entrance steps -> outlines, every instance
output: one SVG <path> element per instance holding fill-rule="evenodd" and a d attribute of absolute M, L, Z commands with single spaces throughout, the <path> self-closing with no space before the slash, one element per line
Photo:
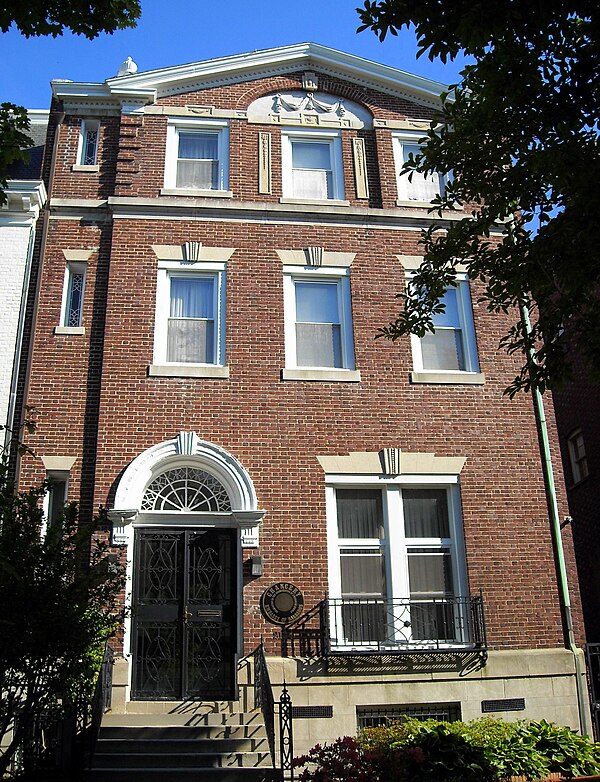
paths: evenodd
<path fill-rule="evenodd" d="M 140 702 L 128 702 L 126 713 L 109 713 L 104 715 L 91 770 L 86 773 L 86 782 L 137 782 L 156 780 L 167 782 L 280 782 L 282 773 L 273 766 L 261 710 L 240 711 L 238 702 Z"/>

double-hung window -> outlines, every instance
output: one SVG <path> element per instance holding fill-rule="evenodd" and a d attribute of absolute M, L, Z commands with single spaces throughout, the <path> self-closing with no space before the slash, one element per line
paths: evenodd
<path fill-rule="evenodd" d="M 341 138 L 339 132 L 329 131 L 286 130 L 282 135 L 283 197 L 309 201 L 344 200 L 344 191 L 341 146 Z"/>
<path fill-rule="evenodd" d="M 325 268 L 300 270 L 284 267 L 286 369 L 292 371 L 291 379 L 300 379 L 307 376 L 301 374 L 294 378 L 293 369 L 316 374 L 314 380 L 322 373 L 322 379 L 344 379 L 345 373 L 354 374 L 354 351 L 351 309 L 349 268 Z"/>
<path fill-rule="evenodd" d="M 224 193 L 228 191 L 228 127 L 226 122 L 215 120 L 199 122 L 195 120 L 178 120 L 169 123 L 167 127 L 167 141 L 164 186 L 166 190 L 206 193 Z"/>
<path fill-rule="evenodd" d="M 77 165 L 86 168 L 95 167 L 97 163 L 99 135 L 99 120 L 86 119 L 81 122 L 77 156 Z"/>
<path fill-rule="evenodd" d="M 217 262 L 196 264 L 174 261 L 159 261 L 157 288 L 154 357 L 154 363 L 150 368 L 150 375 L 170 375 L 226 376 L 225 369 L 225 264 Z"/>
<path fill-rule="evenodd" d="M 328 520 L 330 557 L 331 633 L 332 645 L 342 648 L 392 648 L 405 645 L 429 648 L 469 642 L 465 581 L 458 486 L 404 485 L 390 483 L 385 485 L 341 486 L 328 488 Z"/>
<path fill-rule="evenodd" d="M 411 336 L 415 373 L 434 373 L 443 379 L 445 373 L 454 377 L 475 373 L 479 373 L 479 367 L 468 281 L 465 274 L 458 274 L 456 280 L 456 286 L 448 288 L 441 300 L 445 311 L 433 314 L 434 332 L 427 332 L 422 338 Z M 412 281 L 408 277 L 407 283 L 409 294 Z"/>
<path fill-rule="evenodd" d="M 567 442 L 571 471 L 573 480 L 573 484 L 578 484 L 589 476 L 589 471 L 582 430 L 578 429 L 569 436 Z"/>
<path fill-rule="evenodd" d="M 415 157 L 421 152 L 421 146 L 419 142 L 424 137 L 421 132 L 394 133 L 393 139 L 397 184 L 398 198 L 399 202 L 408 202 L 429 203 L 443 192 L 445 183 L 445 177 L 434 172 L 427 174 L 418 172 L 402 173 L 403 166 L 411 157 Z"/>

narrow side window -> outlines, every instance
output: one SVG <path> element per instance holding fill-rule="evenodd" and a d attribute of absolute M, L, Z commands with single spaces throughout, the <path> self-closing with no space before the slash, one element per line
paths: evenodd
<path fill-rule="evenodd" d="M 77 163 L 82 166 L 95 166 L 97 163 L 98 143 L 99 137 L 99 121 L 87 119 L 82 121 L 80 131 L 79 145 L 78 150 Z"/>
<path fill-rule="evenodd" d="M 83 320 L 83 306 L 86 272 L 86 265 L 82 263 L 70 263 L 66 266 L 61 317 L 61 325 L 68 328 L 81 327 Z"/>

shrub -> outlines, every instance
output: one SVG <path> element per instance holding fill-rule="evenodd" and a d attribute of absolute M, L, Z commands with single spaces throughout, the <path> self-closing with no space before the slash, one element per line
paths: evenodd
<path fill-rule="evenodd" d="M 533 747 L 547 762 L 549 772 L 558 772 L 568 777 L 592 775 L 600 773 L 600 757 L 597 749 L 588 737 L 579 735 L 571 729 L 542 720 L 538 722 L 519 723 L 517 730 L 517 737 L 527 744 Z"/>
<path fill-rule="evenodd" d="M 373 762 L 369 754 L 351 737 L 338 738 L 332 745 L 322 745 L 318 744 L 310 750 L 308 754 L 294 759 L 294 767 L 307 766 L 297 778 L 303 782 L 379 782 L 379 768 Z"/>

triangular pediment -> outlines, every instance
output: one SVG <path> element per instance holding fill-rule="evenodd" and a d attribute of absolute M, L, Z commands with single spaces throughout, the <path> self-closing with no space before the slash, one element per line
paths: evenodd
<path fill-rule="evenodd" d="M 386 93 L 406 97 L 421 104 L 440 107 L 440 93 L 447 89 L 443 84 L 314 43 L 304 43 L 234 55 L 112 78 L 100 84 L 58 81 L 53 82 L 54 95 L 68 102 L 86 100 L 90 101 L 150 104 L 162 97 L 180 94 L 305 70 L 309 70 L 340 78 L 353 83 L 374 88 Z"/>

